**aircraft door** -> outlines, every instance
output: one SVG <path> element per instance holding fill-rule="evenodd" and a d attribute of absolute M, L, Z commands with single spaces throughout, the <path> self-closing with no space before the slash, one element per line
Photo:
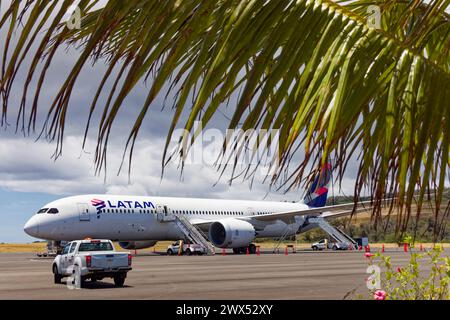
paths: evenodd
<path fill-rule="evenodd" d="M 164 213 L 164 209 L 162 205 L 157 205 L 156 207 L 157 219 L 160 223 L 161 222 L 163 221 Z"/>
<path fill-rule="evenodd" d="M 77 206 L 78 206 L 79 216 L 79 220 L 82 221 L 90 221 L 90 217 L 89 208 L 88 204 L 84 203 L 78 203 Z"/>
<path fill-rule="evenodd" d="M 157 216 L 157 220 L 160 222 L 173 221 L 174 219 L 174 217 L 171 211 L 167 206 L 168 205 L 157 205 L 156 208 Z"/>

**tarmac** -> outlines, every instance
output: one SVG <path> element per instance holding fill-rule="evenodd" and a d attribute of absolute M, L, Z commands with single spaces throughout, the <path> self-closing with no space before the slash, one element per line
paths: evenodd
<path fill-rule="evenodd" d="M 52 258 L 38 258 L 34 253 L 0 253 L 0 299 L 163 299 L 341 299 L 354 299 L 358 293 L 367 295 L 366 283 L 368 260 L 361 251 L 302 251 L 285 255 L 283 250 L 280 254 L 263 252 L 259 255 L 234 255 L 229 253 L 225 255 L 219 253 L 214 256 L 167 256 L 159 254 L 138 255 L 133 258 L 133 270 L 129 272 L 124 288 L 115 288 L 112 279 L 106 279 L 93 283 L 86 282 L 86 289 L 69 289 L 66 284 L 54 284 L 51 270 Z M 385 253 L 392 257 L 393 266 L 402 266 L 409 261 L 409 254 L 397 249 Z"/>

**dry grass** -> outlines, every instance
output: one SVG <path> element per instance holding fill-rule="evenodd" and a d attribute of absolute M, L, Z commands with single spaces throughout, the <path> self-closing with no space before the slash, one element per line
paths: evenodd
<path fill-rule="evenodd" d="M 28 244 L 0 244 L 0 253 L 37 253 L 46 252 L 46 243 L 32 243 Z M 139 253 L 162 252 L 166 251 L 167 247 L 172 241 L 159 241 L 155 246 L 150 248 L 136 250 Z M 284 249 L 286 245 L 294 245 L 296 249 L 310 249 L 310 244 L 304 243 L 287 242 L 281 244 L 279 248 L 282 250 Z M 275 248 L 276 242 L 268 242 L 257 243 L 261 248 L 266 250 Z M 399 248 L 398 244 L 392 243 L 387 243 L 383 245 L 387 248 Z M 370 243 L 371 248 L 380 249 L 383 244 L 381 243 Z M 130 251 L 134 252 L 134 250 L 125 250 L 120 247 L 116 242 L 115 244 L 115 248 L 120 251 Z M 429 243 L 422 244 L 424 248 L 428 249 L 433 247 L 433 244 Z M 450 248 L 450 243 L 445 243 L 442 245 L 446 248 Z M 418 242 L 415 247 L 419 248 L 420 244 Z"/>
<path fill-rule="evenodd" d="M 27 252 L 25 253 L 32 252 L 30 253 L 47 252 L 46 243 L 39 243 L 17 244 L 13 244 L 3 243 L 5 244 L 0 244 L 0 253 L 22 253 Z"/>

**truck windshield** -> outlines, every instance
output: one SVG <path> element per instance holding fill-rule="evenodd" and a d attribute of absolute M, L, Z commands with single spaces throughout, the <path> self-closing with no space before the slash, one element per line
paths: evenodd
<path fill-rule="evenodd" d="M 78 251 L 80 252 L 91 251 L 113 251 L 113 249 L 112 245 L 108 242 L 98 242 L 96 243 L 81 243 Z"/>

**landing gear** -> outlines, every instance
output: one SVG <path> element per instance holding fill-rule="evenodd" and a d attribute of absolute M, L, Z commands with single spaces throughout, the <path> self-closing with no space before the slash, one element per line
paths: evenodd
<path fill-rule="evenodd" d="M 246 254 L 248 252 L 250 254 L 256 254 L 257 249 L 255 245 L 253 244 L 248 245 L 250 246 L 245 247 L 233 248 L 233 253 L 236 254 Z"/>

